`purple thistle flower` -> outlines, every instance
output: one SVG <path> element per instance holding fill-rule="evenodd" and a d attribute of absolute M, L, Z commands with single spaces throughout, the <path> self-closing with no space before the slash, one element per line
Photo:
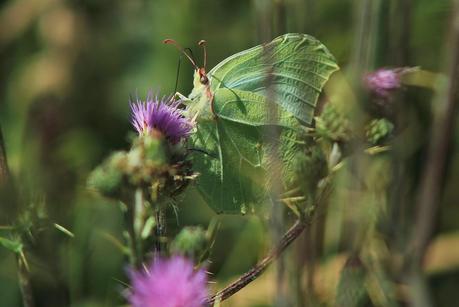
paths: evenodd
<path fill-rule="evenodd" d="M 169 259 L 156 257 L 144 271 L 129 271 L 132 288 L 128 296 L 128 300 L 132 307 L 200 307 L 205 306 L 205 302 L 208 294 L 207 287 L 207 277 L 205 271 L 201 269 L 196 271 L 194 270 L 192 262 L 180 256 L 174 256 Z"/>
<path fill-rule="evenodd" d="M 132 116 L 132 123 L 134 127 L 140 135 L 152 132 L 154 130 L 158 131 L 166 137 L 170 142 L 174 144 L 187 137 L 191 134 L 195 123 L 191 120 L 185 117 L 182 110 L 177 107 L 181 104 L 181 100 L 176 100 L 174 101 L 172 97 L 164 97 L 160 99 L 156 96 L 154 99 L 150 92 L 147 96 L 146 101 L 142 101 L 137 98 L 135 102 L 131 101 L 130 103 Z"/>
<path fill-rule="evenodd" d="M 400 69 L 390 69 L 382 68 L 368 74 L 363 78 L 368 89 L 378 96 L 384 98 L 388 98 L 391 92 L 401 87 L 400 74 L 401 73 Z"/>

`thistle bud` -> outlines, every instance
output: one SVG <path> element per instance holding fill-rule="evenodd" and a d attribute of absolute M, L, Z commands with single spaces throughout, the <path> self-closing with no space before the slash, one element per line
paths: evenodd
<path fill-rule="evenodd" d="M 380 119 L 374 119 L 367 125 L 366 130 L 366 135 L 368 142 L 372 144 L 373 145 L 377 145 L 384 141 L 386 139 L 392 134 L 394 127 L 394 126 L 391 122 L 384 118 Z"/>
<path fill-rule="evenodd" d="M 171 245 L 171 253 L 183 255 L 191 258 L 195 258 L 201 255 L 204 251 L 207 246 L 208 240 L 206 232 L 203 228 L 198 226 L 199 227 L 187 227 L 183 228 L 175 238 Z"/>
<path fill-rule="evenodd" d="M 327 103 L 324 108 L 320 116 L 316 117 L 316 131 L 318 135 L 325 138 L 336 142 L 337 141 L 345 142 L 350 140 L 352 136 L 352 131 L 351 124 L 348 118 L 332 103 Z"/>
<path fill-rule="evenodd" d="M 93 189 L 105 196 L 110 197 L 114 197 L 118 195 L 121 189 L 123 182 L 123 171 L 127 158 L 125 152 L 116 152 L 108 158 L 99 166 L 92 171 L 87 181 L 87 186 L 91 189 Z"/>
<path fill-rule="evenodd" d="M 295 174 L 293 179 L 294 183 L 302 188 L 302 194 L 312 198 L 313 200 L 319 181 L 322 179 L 328 174 L 328 167 L 326 158 L 323 153 L 323 152 L 319 146 L 312 146 L 308 151 L 304 153 L 300 153 L 295 156 L 294 164 Z"/>

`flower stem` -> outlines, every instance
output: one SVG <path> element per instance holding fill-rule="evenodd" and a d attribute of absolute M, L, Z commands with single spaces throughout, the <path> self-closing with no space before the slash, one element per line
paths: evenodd
<path fill-rule="evenodd" d="M 413 306 L 433 306 L 432 297 L 423 274 L 423 261 L 432 238 L 440 208 L 442 195 L 444 188 L 444 179 L 446 175 L 451 148 L 454 142 L 454 134 L 455 120 L 459 106 L 457 89 L 459 85 L 459 0 L 455 0 L 451 27 L 448 68 L 448 81 L 443 90 L 437 94 L 432 131 L 424 170 L 421 178 L 416 210 L 417 214 L 412 236 L 408 246 L 408 250 L 405 261 L 409 271 L 407 280 L 411 289 Z"/>
<path fill-rule="evenodd" d="M 133 222 L 136 239 L 136 247 L 139 265 L 143 260 L 143 252 L 142 239 L 141 235 L 144 224 L 144 197 L 142 189 L 138 188 L 135 193 L 134 216 Z"/>
<path fill-rule="evenodd" d="M 132 221 L 133 217 L 133 215 L 128 213 L 127 216 L 128 223 L 128 228 L 127 232 L 128 236 L 127 241 L 128 239 L 129 255 L 129 261 L 131 266 L 134 267 L 138 267 L 139 263 L 137 255 L 137 251 L 136 246 L 137 246 L 136 241 L 136 237 Z M 133 212 L 130 209 L 131 213 Z"/>
<path fill-rule="evenodd" d="M 34 307 L 34 302 L 32 289 L 30 281 L 29 271 L 25 257 L 23 251 L 17 255 L 18 275 L 19 285 L 23 302 L 24 307 Z M 10 175 L 7 160 L 5 145 L 1 125 L 0 127 L 0 188 L 6 188 L 10 183 Z"/>
<path fill-rule="evenodd" d="M 143 252 L 142 239 L 141 235 L 144 224 L 144 199 L 143 192 L 141 188 L 137 188 L 134 195 L 134 200 L 133 205 L 131 209 L 129 209 L 131 213 L 128 217 L 129 229 L 130 242 L 131 256 L 131 265 L 134 265 L 136 267 L 140 267 L 143 261 Z"/>
<path fill-rule="evenodd" d="M 459 0 L 454 0 L 454 6 L 453 17 L 451 29 L 450 50 L 448 65 L 448 82 L 443 90 L 437 96 L 437 100 L 434 104 L 436 108 L 435 111 L 431 139 L 428 150 L 427 159 L 421 180 L 418 198 L 415 231 L 412 240 L 412 248 L 414 259 L 418 264 L 422 262 L 425 252 L 430 241 L 441 202 L 441 194 L 443 190 L 445 174 L 447 170 L 449 151 L 454 141 L 453 136 L 455 124 L 455 120 L 459 106 L 459 97 L 457 89 L 459 85 Z"/>
<path fill-rule="evenodd" d="M 298 219 L 294 224 L 282 237 L 280 241 L 269 253 L 266 257 L 251 269 L 240 277 L 235 281 L 223 289 L 208 298 L 207 302 L 211 307 L 216 300 L 222 301 L 230 297 L 259 277 L 267 268 L 272 262 L 279 258 L 279 257 L 294 240 L 299 237 L 308 225 L 306 221 L 302 219 Z"/>
<path fill-rule="evenodd" d="M 157 254 L 161 254 L 163 252 L 163 248 L 162 239 L 166 234 L 166 229 L 165 216 L 164 209 L 160 206 L 158 206 L 158 210 L 157 208 L 155 219 L 156 217 L 156 241 L 155 250 Z"/>
<path fill-rule="evenodd" d="M 8 182 L 9 180 L 9 170 L 7 162 L 5 146 L 1 127 L 0 125 L 0 185 L 2 185 Z"/>
<path fill-rule="evenodd" d="M 29 272 L 25 258 L 23 253 L 21 251 L 21 253 L 17 255 L 18 272 L 19 284 L 22 297 L 22 299 L 24 307 L 33 307 L 34 303 L 31 285 L 30 280 Z"/>

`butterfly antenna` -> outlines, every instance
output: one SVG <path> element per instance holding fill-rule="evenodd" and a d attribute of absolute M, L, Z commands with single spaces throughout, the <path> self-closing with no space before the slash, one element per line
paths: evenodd
<path fill-rule="evenodd" d="M 184 48 L 184 50 L 189 52 L 190 57 L 192 58 L 195 63 L 196 63 L 196 60 L 194 56 L 193 52 L 191 48 L 187 47 L 188 48 Z"/>
<path fill-rule="evenodd" d="M 200 40 L 197 44 L 203 48 L 204 58 L 204 64 L 203 66 L 205 70 L 207 66 L 207 55 L 206 46 L 207 42 L 204 40 Z"/>
<path fill-rule="evenodd" d="M 179 76 L 181 64 L 181 60 L 182 56 L 180 55 L 178 59 L 178 62 L 176 74 L 176 80 L 175 84 L 174 93 L 177 93 L 178 84 L 179 80 Z"/>
<path fill-rule="evenodd" d="M 175 40 L 171 39 L 166 39 L 162 42 L 166 44 L 171 44 L 175 46 L 180 52 L 188 58 L 196 70 L 198 67 L 193 59 L 180 44 L 178 44 Z"/>

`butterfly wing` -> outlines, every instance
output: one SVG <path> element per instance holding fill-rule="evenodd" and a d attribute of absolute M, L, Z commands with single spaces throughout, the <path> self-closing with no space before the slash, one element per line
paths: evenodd
<path fill-rule="evenodd" d="M 195 88 L 192 96 L 199 112 L 197 133 L 192 136 L 195 147 L 205 149 L 210 155 L 193 155 L 193 168 L 200 173 L 197 187 L 206 202 L 218 213 L 241 213 L 258 211 L 268 201 L 273 171 L 287 189 L 294 172 L 294 157 L 302 153 L 301 124 L 311 124 L 316 103 L 323 86 L 333 72 L 338 69 L 333 57 L 323 45 L 312 37 L 302 34 L 286 34 L 275 39 L 265 46 L 258 46 L 229 57 L 209 72 L 215 113 L 219 116 L 214 120 L 210 113 L 209 101 L 204 94 L 203 89 Z M 281 106 L 275 121 L 266 114 L 269 107 L 268 96 Z M 274 149 L 278 154 L 282 167 L 274 171 L 270 156 Z M 277 126 L 279 136 L 271 137 L 266 134 L 267 128 L 273 125 Z"/>
<path fill-rule="evenodd" d="M 332 73 L 338 69 L 335 59 L 325 46 L 318 40 L 306 34 L 289 33 L 278 37 L 266 45 L 260 45 L 236 54 L 227 58 L 211 70 L 208 74 L 210 78 L 212 91 L 216 93 L 221 89 L 237 90 L 257 94 L 265 99 L 270 91 L 275 94 L 273 98 L 276 103 L 305 124 L 312 124 L 314 112 L 318 97 L 324 85 Z M 241 102 L 245 103 L 242 96 Z"/>
<path fill-rule="evenodd" d="M 262 208 L 269 200 L 269 180 L 273 177 L 268 175 L 272 170 L 269 157 L 273 149 L 279 153 L 279 157 L 282 162 L 282 168 L 276 171 L 282 182 L 286 183 L 292 177 L 293 171 L 294 157 L 301 149 L 302 142 L 298 134 L 299 126 L 299 121 L 287 112 L 281 112 L 275 122 L 268 118 L 266 111 L 268 102 L 264 97 L 258 94 L 242 90 L 221 88 L 215 92 L 214 100 L 219 116 L 217 120 L 206 120 L 198 121 L 198 131 L 193 135 L 194 147 L 205 149 L 211 156 L 193 155 L 193 168 L 199 173 L 197 189 L 209 205 L 218 213 L 242 214 L 248 212 L 255 212 Z M 279 133 L 278 137 L 272 137 L 266 133 L 267 126 L 276 126 Z"/>
<path fill-rule="evenodd" d="M 282 182 L 287 182 L 292 173 L 295 155 L 302 148 L 296 130 L 286 127 L 279 127 L 279 138 L 266 135 L 266 125 L 249 125 L 220 118 L 218 120 L 201 122 L 197 131 L 193 136 L 195 148 L 204 148 L 209 155 L 199 154 L 193 156 L 193 169 L 199 173 L 197 188 L 206 203 L 218 213 L 241 214 L 259 212 L 269 200 L 269 191 L 272 168 L 269 161 L 270 153 L 274 148 L 278 150 L 282 164 L 282 169 L 277 170 L 276 174 L 281 177 Z"/>
<path fill-rule="evenodd" d="M 298 121 L 289 113 L 280 111 L 277 118 L 268 118 L 267 111 L 269 107 L 269 103 L 267 99 L 258 93 L 236 89 L 219 88 L 214 94 L 215 111 L 218 115 L 219 119 L 223 119 L 234 122 L 250 126 L 278 125 L 284 127 L 297 127 Z"/>

